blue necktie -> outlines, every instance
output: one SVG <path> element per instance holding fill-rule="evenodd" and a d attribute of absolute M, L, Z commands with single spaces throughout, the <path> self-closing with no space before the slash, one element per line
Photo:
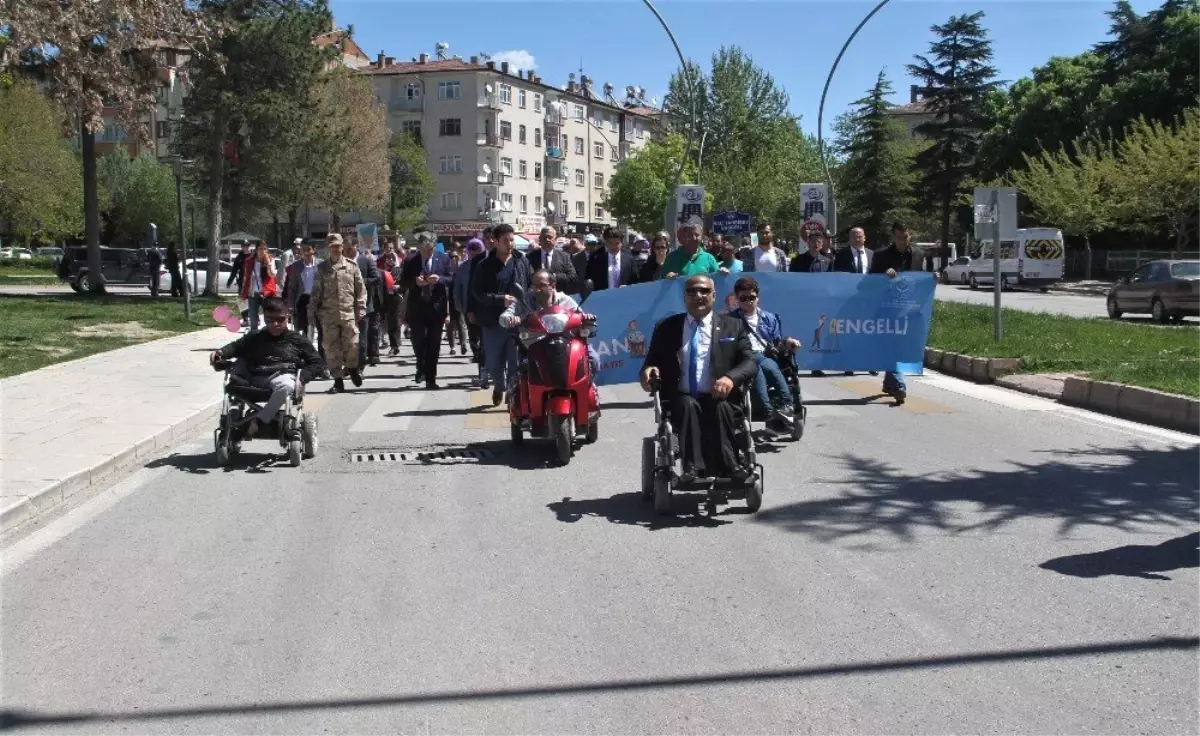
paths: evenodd
<path fill-rule="evenodd" d="M 693 397 L 697 397 L 699 393 L 699 380 L 700 376 L 699 367 L 699 358 L 698 353 L 700 345 L 700 331 L 702 327 L 701 323 L 693 320 L 694 330 L 690 343 L 689 360 L 689 376 L 690 392 Z"/>

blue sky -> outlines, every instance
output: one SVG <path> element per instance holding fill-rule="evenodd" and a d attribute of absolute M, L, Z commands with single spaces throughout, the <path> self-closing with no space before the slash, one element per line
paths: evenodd
<path fill-rule="evenodd" d="M 546 82 L 561 87 L 580 68 L 597 83 L 612 82 L 620 98 L 626 85 L 640 85 L 660 101 L 678 59 L 664 31 L 641 0 L 545 0 L 537 2 L 434 0 L 331 0 L 338 26 L 354 25 L 356 40 L 372 58 L 381 51 L 405 61 L 424 51 L 432 55 L 437 41 L 448 42 L 450 55 L 470 56 L 483 52 L 527 68 L 532 65 Z M 825 131 L 828 136 L 832 119 L 872 86 L 880 69 L 885 67 L 896 91 L 894 102 L 907 102 L 910 79 L 904 71 L 914 54 L 927 52 L 932 35 L 929 28 L 953 15 L 983 10 L 1001 80 L 1015 81 L 1054 55 L 1074 55 L 1107 36 L 1110 2 L 1018 0 L 983 2 L 892 0 L 863 28 L 839 65 L 826 102 Z M 712 53 L 722 45 L 740 45 L 789 93 L 792 111 L 801 116 L 803 129 L 815 134 L 820 95 L 828 70 L 846 37 L 876 3 L 853 0 L 657 0 L 656 4 L 686 55 L 708 68 Z M 1132 0 L 1133 7 L 1142 14 L 1160 4 L 1151 0 Z"/>

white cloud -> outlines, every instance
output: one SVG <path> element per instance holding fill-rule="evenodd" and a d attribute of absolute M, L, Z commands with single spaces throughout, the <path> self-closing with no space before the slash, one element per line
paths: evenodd
<path fill-rule="evenodd" d="M 510 70 L 525 70 L 527 71 L 536 69 L 536 61 L 534 56 L 529 51 L 517 49 L 519 50 L 509 50 L 497 52 L 491 55 L 491 60 L 495 62 L 498 66 L 503 62 L 508 62 L 510 66 Z"/>

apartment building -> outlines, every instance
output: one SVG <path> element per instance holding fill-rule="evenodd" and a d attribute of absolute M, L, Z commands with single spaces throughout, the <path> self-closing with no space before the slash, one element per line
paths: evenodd
<path fill-rule="evenodd" d="M 97 156 L 102 156 L 114 150 L 125 150 L 132 156 L 148 153 L 160 158 L 169 156 L 173 122 L 182 116 L 183 104 L 186 93 L 186 67 L 191 51 L 181 48 L 174 48 L 165 44 L 158 44 L 155 50 L 157 85 L 155 106 L 142 117 L 142 123 L 146 126 L 151 140 L 147 145 L 138 135 L 127 132 L 118 119 L 117 108 L 105 108 L 102 113 L 103 128 L 95 134 Z M 75 145 L 80 145 L 76 136 Z"/>
<path fill-rule="evenodd" d="M 521 233 L 535 233 L 548 223 L 563 232 L 594 232 L 619 224 L 601 204 L 618 163 L 648 141 L 651 117 L 613 98 L 611 85 L 606 85 L 603 96 L 595 93 L 587 76 L 560 89 L 545 83 L 537 74 L 490 61 L 444 57 L 445 45 L 439 45 L 437 59 L 423 53 L 407 63 L 382 55 L 361 71 L 372 79 L 379 99 L 387 108 L 391 129 L 419 135 L 437 184 L 428 206 L 428 226 L 441 236 L 470 237 L 489 224 L 510 223 Z"/>

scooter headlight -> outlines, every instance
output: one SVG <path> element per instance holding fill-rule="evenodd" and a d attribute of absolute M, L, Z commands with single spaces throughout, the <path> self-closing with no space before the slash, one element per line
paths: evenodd
<path fill-rule="evenodd" d="M 540 316 L 543 327 L 548 334 L 561 334 L 566 328 L 570 316 L 566 314 L 560 313 L 558 314 L 544 314 Z"/>

